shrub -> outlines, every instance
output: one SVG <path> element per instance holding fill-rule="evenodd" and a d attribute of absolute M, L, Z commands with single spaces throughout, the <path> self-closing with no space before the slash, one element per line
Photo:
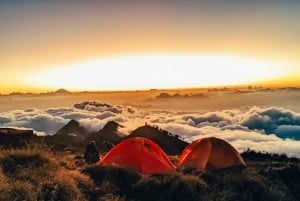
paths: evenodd
<path fill-rule="evenodd" d="M 32 185 L 26 182 L 15 182 L 12 184 L 7 184 L 5 188 L 0 190 L 0 200 L 5 200 L 24 201 L 31 201 L 35 200 L 34 198 L 35 192 L 33 189 Z"/>
<path fill-rule="evenodd" d="M 299 200 L 300 200 L 300 194 L 299 196 L 300 188 L 300 171 L 299 166 L 294 165 L 290 165 L 287 167 L 283 168 L 276 171 L 279 176 L 288 188 L 292 196 Z"/>
<path fill-rule="evenodd" d="M 132 191 L 132 187 L 137 181 L 141 179 L 141 175 L 134 171 L 123 167 L 103 166 L 97 165 L 93 165 L 95 166 L 90 166 L 84 169 L 82 173 L 88 174 L 94 182 L 95 184 L 99 185 L 102 189 L 106 189 L 107 192 L 116 193 L 114 194 L 121 195 L 128 195 L 133 192 Z M 100 194 L 104 195 L 106 193 L 104 192 L 100 193 Z"/>
<path fill-rule="evenodd" d="M 90 178 L 75 169 L 74 160 L 74 156 L 70 154 L 59 154 L 55 155 L 48 150 L 43 148 L 38 150 L 39 154 L 36 150 L 29 149 L 11 150 L 0 151 L 0 179 L 1 183 L 0 188 L 0 200 L 81 200 L 85 200 L 84 190 L 79 187 L 86 186 L 91 186 L 92 183 Z M 66 167 L 59 165 L 65 160 Z"/>
<path fill-rule="evenodd" d="M 272 183 L 274 180 L 270 178 L 266 179 L 266 178 L 258 174 L 256 169 L 249 168 L 245 169 L 233 168 L 229 168 L 229 169 L 207 172 L 201 177 L 206 181 L 210 191 L 207 195 L 209 200 L 231 201 L 236 200 L 244 201 L 253 200 L 259 201 L 272 200 L 286 200 L 286 195 L 283 196 L 269 186 L 276 186 Z"/>
<path fill-rule="evenodd" d="M 101 201 L 125 201 L 125 198 L 123 197 L 118 196 L 111 194 L 107 194 L 105 195 L 98 200 Z"/>
<path fill-rule="evenodd" d="M 159 201 L 162 200 L 171 200 L 175 201 L 180 200 L 203 200 L 200 194 L 205 191 L 206 187 L 205 183 L 197 177 L 192 175 L 184 175 L 180 173 L 173 173 L 171 174 L 154 175 L 149 177 L 146 177 L 139 182 L 134 186 L 134 192 L 133 196 L 134 200 L 148 201 L 155 200 Z"/>
<path fill-rule="evenodd" d="M 45 158 L 43 157 L 39 154 L 27 155 L 29 154 L 10 154 L 1 159 L 0 162 L 1 165 L 3 170 L 3 173 L 7 175 L 12 175 L 18 172 L 19 170 L 24 169 L 29 169 L 42 168 L 47 164 L 50 162 Z"/>
<path fill-rule="evenodd" d="M 71 187 L 70 187 L 65 184 L 58 182 L 53 182 L 49 183 L 44 183 L 41 187 L 40 191 L 38 192 L 37 199 L 39 201 L 49 200 L 54 201 L 64 201 L 75 200 L 76 196 Z"/>

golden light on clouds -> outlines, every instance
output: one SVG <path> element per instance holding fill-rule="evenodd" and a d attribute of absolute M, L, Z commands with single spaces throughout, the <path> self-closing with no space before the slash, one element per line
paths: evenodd
<path fill-rule="evenodd" d="M 139 89 L 160 88 L 197 87 L 231 85 L 237 85 L 261 82 L 278 78 L 290 73 L 286 70 L 286 66 L 276 63 L 237 56 L 212 54 L 184 54 L 151 53 L 147 54 L 135 54 L 102 58 L 63 65 L 45 69 L 38 71 L 34 74 L 26 78 L 26 84 L 33 86 L 38 86 L 48 88 L 59 88 L 63 87 L 72 90 L 118 90 Z"/>

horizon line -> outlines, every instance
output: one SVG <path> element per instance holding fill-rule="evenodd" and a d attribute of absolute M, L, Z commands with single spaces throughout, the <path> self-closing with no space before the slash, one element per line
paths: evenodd
<path fill-rule="evenodd" d="M 300 85 L 298 84 L 293 84 L 289 85 L 285 84 L 243 84 L 239 85 L 224 85 L 206 86 L 184 87 L 180 87 L 158 88 L 147 88 L 125 89 L 102 89 L 96 90 L 92 89 L 90 90 L 86 89 L 80 90 L 74 90 L 70 89 L 70 90 L 65 88 L 51 89 L 47 90 L 47 89 L 28 91 L 20 90 L 21 91 L 16 90 L 12 90 L 8 92 L 4 93 L 0 93 L 0 95 L 14 95 L 39 94 L 43 94 L 60 93 L 59 90 L 65 90 L 67 94 L 68 93 L 87 93 L 108 92 L 127 92 L 148 91 L 164 91 L 183 90 L 187 90 L 208 89 L 218 89 L 227 88 L 231 89 L 238 88 L 246 88 L 250 87 L 257 88 L 285 88 L 296 87 L 296 88 L 300 87 Z"/>

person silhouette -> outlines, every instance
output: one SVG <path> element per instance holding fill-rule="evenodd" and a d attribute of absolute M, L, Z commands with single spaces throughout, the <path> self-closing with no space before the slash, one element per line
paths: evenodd
<path fill-rule="evenodd" d="M 85 161 L 89 164 L 95 163 L 100 160 L 99 156 L 99 153 L 96 147 L 96 145 L 95 141 L 91 141 L 86 147 L 85 151 L 84 156 Z"/>

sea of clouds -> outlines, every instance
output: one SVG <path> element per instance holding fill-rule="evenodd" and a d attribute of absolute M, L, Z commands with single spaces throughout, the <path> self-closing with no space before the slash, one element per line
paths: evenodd
<path fill-rule="evenodd" d="M 30 108 L 22 110 L 13 110 L 0 113 L 0 127 L 10 127 L 31 128 L 41 135 L 51 135 L 55 133 L 72 119 L 77 121 L 90 132 L 101 130 L 108 121 L 115 121 L 119 123 L 123 126 L 119 131 L 124 135 L 128 134 L 136 128 L 145 124 L 155 125 L 172 133 L 180 136 L 186 141 L 191 142 L 202 137 L 211 136 L 218 137 L 226 140 L 232 144 L 235 148 L 242 152 L 249 148 L 253 150 L 274 153 L 285 154 L 292 156 L 300 157 L 300 114 L 288 109 L 276 107 L 254 107 L 228 110 L 212 111 L 179 111 L 140 109 L 130 106 L 116 106 L 105 103 L 93 102 L 84 102 L 73 105 L 75 107 L 67 107 L 42 109 Z"/>

